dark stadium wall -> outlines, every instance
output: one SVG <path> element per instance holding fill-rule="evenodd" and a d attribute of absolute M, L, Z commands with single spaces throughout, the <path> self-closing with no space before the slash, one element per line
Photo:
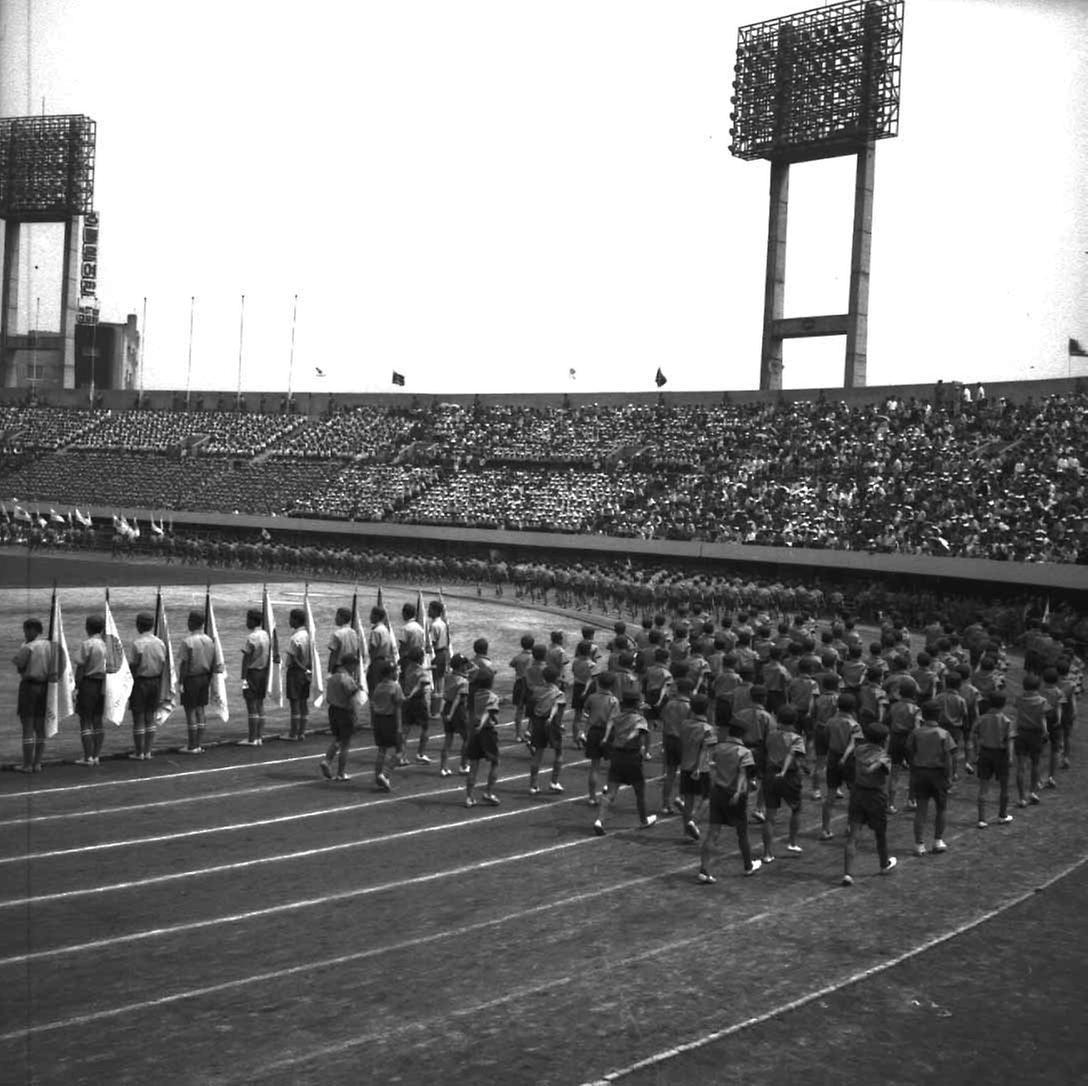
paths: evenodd
<path fill-rule="evenodd" d="M 435 401 L 468 404 L 477 399 L 482 403 L 517 404 L 534 407 L 589 404 L 618 405 L 633 403 L 721 403 L 725 397 L 730 403 L 786 402 L 819 400 L 842 401 L 852 404 L 881 403 L 890 396 L 928 400 L 934 397 L 935 384 L 925 384 L 794 390 L 763 392 L 758 390 L 665 392 L 589 393 L 562 392 L 531 394 L 435 394 L 418 392 L 357 394 L 345 393 L 299 393 L 294 396 L 296 412 L 316 416 L 333 409 L 360 405 L 427 406 Z M 1084 377 L 1046 380 L 984 383 L 988 399 L 1005 397 L 1011 402 L 1088 390 L 1088 381 Z M 86 389 L 50 390 L 39 396 L 39 402 L 59 406 L 84 407 L 87 399 Z M 213 410 L 220 401 L 227 409 L 233 405 L 234 393 L 221 390 L 193 390 L 190 395 L 191 406 L 202 404 L 204 410 Z M 283 390 L 247 392 L 245 396 L 247 410 L 258 411 L 263 398 L 266 412 L 277 412 L 284 398 Z M 144 406 L 160 410 L 172 410 L 184 397 L 176 390 L 149 390 L 144 393 Z M 101 390 L 103 409 L 126 410 L 135 406 L 134 390 Z M 0 403 L 25 403 L 27 389 L 1 389 Z M 954 396 L 962 386 L 950 380 L 945 383 L 945 394 Z"/>

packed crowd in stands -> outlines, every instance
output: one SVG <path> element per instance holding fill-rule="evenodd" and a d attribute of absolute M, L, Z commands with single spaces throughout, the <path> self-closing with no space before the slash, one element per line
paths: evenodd
<path fill-rule="evenodd" d="M 877 406 L 824 401 L 693 404 L 671 403 L 550 407 L 443 403 L 353 408 L 314 418 L 286 413 L 150 411 L 92 412 L 49 408 L 3 408 L 3 432 L 34 433 L 36 445 L 8 443 L 6 452 L 41 451 L 31 463 L 0 462 L 0 485 L 9 493 L 54 503 L 281 514 L 534 531 L 597 533 L 619 536 L 1042 562 L 1088 562 L 1088 498 L 1081 452 L 1088 415 L 1088 395 L 1080 392 L 1015 403 L 987 397 L 981 386 L 970 399 L 937 395 L 927 401 L 890 397 Z M 212 435 L 202 455 L 167 466 L 135 451 L 164 452 L 199 432 Z M 263 456 L 243 470 L 226 470 L 209 452 L 245 459 Z M 82 451 L 74 463 L 62 445 Z"/>
<path fill-rule="evenodd" d="M 90 410 L 43 406 L 0 405 L 0 450 L 7 452 L 27 450 L 51 451 L 75 442 L 100 423 L 102 415 Z"/>

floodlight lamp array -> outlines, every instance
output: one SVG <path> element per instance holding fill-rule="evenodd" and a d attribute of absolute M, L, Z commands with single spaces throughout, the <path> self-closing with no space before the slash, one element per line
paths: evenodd
<path fill-rule="evenodd" d="M 64 221 L 91 212 L 94 202 L 94 184 L 96 125 L 92 119 L 78 114 L 0 118 L 0 218 L 32 222 Z"/>
<path fill-rule="evenodd" d="M 761 158 L 787 162 L 852 153 L 871 140 L 898 135 L 904 0 L 848 0 L 832 5 L 739 28 L 730 117 L 731 154 L 746 160 Z"/>

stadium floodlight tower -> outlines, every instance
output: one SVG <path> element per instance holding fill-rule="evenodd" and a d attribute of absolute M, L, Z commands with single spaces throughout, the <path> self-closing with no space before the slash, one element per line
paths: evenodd
<path fill-rule="evenodd" d="M 875 140 L 898 135 L 904 0 L 849 0 L 739 28 L 730 131 L 732 154 L 746 160 L 764 158 L 771 163 L 770 200 L 760 389 L 781 389 L 784 338 L 846 335 L 845 387 L 865 386 L 868 304 L 875 155 Z M 846 155 L 857 155 L 848 311 L 842 314 L 784 318 L 784 298 L 789 172 L 790 164 Z"/>
<path fill-rule="evenodd" d="M 58 356 L 55 374 L 50 382 L 65 388 L 75 387 L 75 324 L 96 319 L 97 222 L 93 210 L 96 127 L 94 120 L 78 114 L 0 118 L 0 219 L 4 222 L 2 282 L 0 289 L 0 379 L 6 388 L 18 383 L 19 356 L 36 354 L 34 337 L 17 337 L 19 257 L 24 223 L 63 223 L 65 228 L 61 285 L 59 348 L 51 353 Z M 80 218 L 86 226 L 81 237 Z"/>

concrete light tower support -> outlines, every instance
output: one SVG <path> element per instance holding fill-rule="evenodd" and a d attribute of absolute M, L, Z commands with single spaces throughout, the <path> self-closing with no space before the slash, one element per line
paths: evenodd
<path fill-rule="evenodd" d="M 898 134 L 904 0 L 843 0 L 831 5 L 739 28 L 730 152 L 743 160 L 766 159 L 771 165 L 760 389 L 773 391 L 782 387 L 784 339 L 839 335 L 845 337 L 844 387 L 860 387 L 866 384 L 868 314 L 876 141 Z M 786 250 L 790 165 L 848 154 L 856 157 L 850 277 L 846 313 L 784 317 Z"/>
<path fill-rule="evenodd" d="M 845 314 L 784 318 L 785 273 L 790 163 L 775 160 L 771 166 L 763 340 L 760 375 L 760 390 L 776 390 L 782 388 L 783 344 L 784 339 L 840 335 L 846 337 L 844 387 L 864 387 L 866 382 L 868 309 L 875 161 L 875 144 L 871 141 L 857 155 L 848 308 Z"/>

